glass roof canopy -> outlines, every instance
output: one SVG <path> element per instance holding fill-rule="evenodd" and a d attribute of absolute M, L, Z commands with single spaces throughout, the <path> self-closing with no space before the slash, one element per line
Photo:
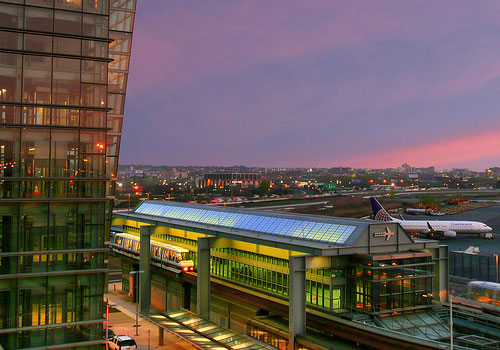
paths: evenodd
<path fill-rule="evenodd" d="M 328 244 L 343 245 L 350 236 L 356 230 L 357 226 L 344 224 L 338 224 L 303 220 L 303 217 L 297 215 L 297 219 L 276 217 L 277 216 L 266 216 L 261 213 L 250 214 L 234 212 L 230 212 L 227 208 L 211 208 L 203 207 L 197 208 L 183 204 L 181 205 L 173 205 L 170 203 L 148 202 L 146 201 L 139 204 L 134 210 L 134 214 L 141 214 L 148 215 L 170 219 L 176 219 L 196 223 L 216 225 L 222 227 L 262 232 L 280 236 L 287 238 L 294 238 L 310 240 Z"/>

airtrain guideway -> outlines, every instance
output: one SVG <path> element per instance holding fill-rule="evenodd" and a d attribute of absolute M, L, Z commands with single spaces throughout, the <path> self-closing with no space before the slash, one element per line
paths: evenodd
<path fill-rule="evenodd" d="M 424 349 L 435 348 L 450 339 L 446 323 L 433 314 L 434 302 L 445 302 L 447 298 L 447 248 L 436 241 L 415 239 L 406 233 L 397 222 L 381 222 L 262 211 L 150 200 L 141 202 L 131 213 L 115 213 L 112 224 L 115 233 L 111 248 L 124 259 L 123 286 L 133 292 L 134 282 L 126 271 L 140 269 L 140 307 L 141 313 L 149 315 L 152 308 L 166 312 L 182 309 L 196 313 L 199 318 L 266 342 L 285 342 L 288 348 L 307 347 L 322 341 L 351 343 L 361 339 L 365 345 L 399 348 L 409 345 Z M 403 322 L 416 316 L 422 326 L 392 331 L 388 321 Z"/>

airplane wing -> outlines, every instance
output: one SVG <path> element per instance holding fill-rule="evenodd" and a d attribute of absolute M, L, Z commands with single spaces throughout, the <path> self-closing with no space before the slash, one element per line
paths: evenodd
<path fill-rule="evenodd" d="M 441 235 L 448 238 L 451 238 L 456 236 L 456 232 L 451 230 L 436 230 L 431 226 L 429 222 L 427 222 L 428 230 L 428 234 L 433 236 L 434 235 Z"/>
<path fill-rule="evenodd" d="M 432 227 L 429 222 L 427 222 L 427 226 L 428 226 L 429 233 L 434 233 L 436 232 Z"/>

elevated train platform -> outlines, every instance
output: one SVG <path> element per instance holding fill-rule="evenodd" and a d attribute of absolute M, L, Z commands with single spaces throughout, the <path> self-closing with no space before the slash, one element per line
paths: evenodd
<path fill-rule="evenodd" d="M 312 216 L 158 201 L 143 201 L 130 213 L 118 213 L 113 216 L 113 228 L 138 237 L 137 254 L 125 258 L 132 267 L 124 267 L 123 281 L 133 291 L 134 282 L 126 272 L 136 267 L 146 271 L 141 277 L 141 298 L 141 310 L 147 314 L 150 304 L 160 309 L 171 310 L 181 307 L 194 312 L 202 319 L 211 321 L 242 334 L 247 334 L 249 322 L 260 314 L 275 315 L 288 323 L 288 338 L 286 347 L 290 349 L 299 348 L 299 340 L 311 333 L 317 332 L 350 342 L 356 347 L 356 343 L 379 349 L 398 349 L 409 347 L 416 349 L 438 349 L 448 347 L 445 321 L 431 316 L 434 303 L 447 301 L 447 246 L 439 246 L 438 241 L 413 239 L 396 223 Z M 150 245 L 157 241 L 178 246 L 189 251 L 188 258 L 194 262 L 195 271 L 159 272 L 163 263 L 152 267 Z M 437 329 L 421 334 L 417 331 L 428 320 L 428 327 Z M 140 259 L 138 267 L 134 256 Z"/>

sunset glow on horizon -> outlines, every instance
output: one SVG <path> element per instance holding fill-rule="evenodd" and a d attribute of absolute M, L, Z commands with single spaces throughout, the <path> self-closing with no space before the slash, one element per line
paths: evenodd
<path fill-rule="evenodd" d="M 456 1 L 452 4 L 429 1 L 404 1 L 351 2 L 319 0 L 313 4 L 295 0 L 275 1 L 254 0 L 207 2 L 202 0 L 182 1 L 165 1 L 139 1 L 135 27 L 120 159 L 120 164 L 185 165 L 241 165 L 271 167 L 325 167 L 344 166 L 368 168 L 398 167 L 404 162 L 414 166 L 435 166 L 439 169 L 461 167 L 479 170 L 500 165 L 500 36 L 499 2 Z"/>

